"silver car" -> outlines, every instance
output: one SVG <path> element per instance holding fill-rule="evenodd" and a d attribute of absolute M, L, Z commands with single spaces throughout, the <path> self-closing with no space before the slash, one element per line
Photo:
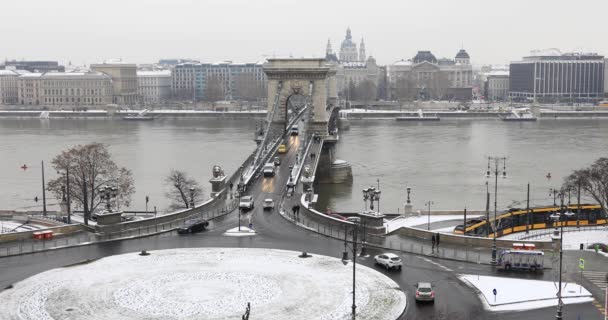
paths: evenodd
<path fill-rule="evenodd" d="M 387 270 L 390 269 L 396 269 L 401 270 L 402 266 L 402 261 L 398 255 L 391 253 L 384 253 L 382 254 L 376 255 L 374 258 L 375 263 L 384 266 Z"/>
<path fill-rule="evenodd" d="M 435 295 L 435 293 L 432 287 L 431 283 L 425 282 L 419 282 L 416 286 L 415 298 L 416 302 L 429 302 L 434 303 Z"/>

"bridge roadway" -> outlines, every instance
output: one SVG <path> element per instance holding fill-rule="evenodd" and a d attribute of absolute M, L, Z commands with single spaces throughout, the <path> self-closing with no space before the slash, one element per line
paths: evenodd
<path fill-rule="evenodd" d="M 194 235 L 180 236 L 174 232 L 142 238 L 63 249 L 0 259 L 0 287 L 4 287 L 40 272 L 80 262 L 89 259 L 96 259 L 111 255 L 139 251 L 143 249 L 150 250 L 191 247 L 210 247 L 269 248 L 308 252 L 312 254 L 320 254 L 340 258 L 344 247 L 344 242 L 329 238 L 299 227 L 280 216 L 277 209 L 265 212 L 262 208 L 262 199 L 272 197 L 279 204 L 283 196 L 289 173 L 289 166 L 294 164 L 299 141 L 296 137 L 291 137 L 293 143 L 286 154 L 282 155 L 282 162 L 273 178 L 259 178 L 254 181 L 248 190 L 255 200 L 255 209 L 240 216 L 245 226 L 250 220 L 258 234 L 254 236 L 225 236 L 223 232 L 238 225 L 238 211 L 211 221 L 208 231 Z M 403 319 L 534 319 L 554 319 L 555 308 L 547 308 L 530 311 L 503 313 L 491 313 L 484 310 L 477 296 L 472 290 L 457 279 L 457 273 L 492 275 L 491 269 L 487 266 L 451 261 L 436 260 L 409 254 L 400 254 L 404 262 L 403 271 L 387 271 L 374 266 L 372 257 L 380 250 L 369 249 L 370 257 L 358 258 L 358 263 L 382 272 L 398 283 L 406 293 L 408 300 L 408 307 Z M 414 284 L 419 281 L 430 281 L 436 285 L 437 298 L 434 305 L 418 305 L 414 303 Z M 565 306 L 565 319 L 577 319 L 578 314 L 583 319 L 600 319 L 599 312 L 589 304 Z M 285 207 L 290 209 L 297 196 L 285 199 Z M 345 272 L 351 272 L 350 266 L 345 266 Z"/>

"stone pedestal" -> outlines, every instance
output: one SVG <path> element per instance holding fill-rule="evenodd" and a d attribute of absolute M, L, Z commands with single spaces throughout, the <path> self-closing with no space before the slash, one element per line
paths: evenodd
<path fill-rule="evenodd" d="M 404 215 L 407 215 L 412 213 L 412 207 L 411 203 L 405 203 L 404 206 Z"/>
<path fill-rule="evenodd" d="M 219 177 L 213 178 L 209 180 L 212 186 L 211 193 L 211 197 L 216 197 L 221 191 L 225 189 L 226 181 L 226 176 L 221 176 Z"/>
<path fill-rule="evenodd" d="M 100 225 L 109 225 L 116 224 L 122 222 L 122 211 L 117 211 L 119 212 L 106 212 L 102 214 L 98 214 L 97 217 L 97 224 Z"/>
<path fill-rule="evenodd" d="M 384 225 L 384 219 L 385 215 L 377 212 L 369 211 L 365 211 L 367 212 L 359 213 L 359 217 L 361 218 L 361 223 L 365 225 L 367 232 L 373 234 L 383 234 L 387 231 Z"/>

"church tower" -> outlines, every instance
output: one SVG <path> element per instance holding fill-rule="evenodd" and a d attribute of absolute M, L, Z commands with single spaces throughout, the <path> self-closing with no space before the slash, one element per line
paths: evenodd
<path fill-rule="evenodd" d="M 326 56 L 328 56 L 332 54 L 333 54 L 333 52 L 331 44 L 330 39 L 328 39 L 326 49 Z"/>
<path fill-rule="evenodd" d="M 362 37 L 359 49 L 359 61 L 366 61 L 366 55 L 364 39 Z"/>
<path fill-rule="evenodd" d="M 357 45 L 352 41 L 352 37 L 350 28 L 348 28 L 346 32 L 346 38 L 342 41 L 340 49 L 339 58 L 340 62 L 353 62 L 358 61 Z"/>

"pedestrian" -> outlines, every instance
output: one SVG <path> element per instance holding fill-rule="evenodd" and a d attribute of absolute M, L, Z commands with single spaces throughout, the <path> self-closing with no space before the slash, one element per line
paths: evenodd
<path fill-rule="evenodd" d="M 437 249 L 438 249 L 440 241 L 440 236 L 438 232 L 436 235 L 436 245 Z"/>
<path fill-rule="evenodd" d="M 234 187 L 233 183 L 230 183 L 229 187 L 230 189 L 231 192 L 233 189 L 233 185 Z"/>
<path fill-rule="evenodd" d="M 292 212 L 295 217 L 296 211 L 297 209 L 295 205 L 292 207 Z"/>
<path fill-rule="evenodd" d="M 296 204 L 295 209 L 296 207 L 296 213 L 299 217 L 300 205 L 299 204 Z"/>
<path fill-rule="evenodd" d="M 594 249 L 595 249 L 595 253 L 598 254 L 599 250 L 599 244 L 595 244 Z"/>
<path fill-rule="evenodd" d="M 432 245 L 432 249 L 434 252 L 436 242 L 436 238 L 435 235 L 432 235 L 431 239 Z"/>

